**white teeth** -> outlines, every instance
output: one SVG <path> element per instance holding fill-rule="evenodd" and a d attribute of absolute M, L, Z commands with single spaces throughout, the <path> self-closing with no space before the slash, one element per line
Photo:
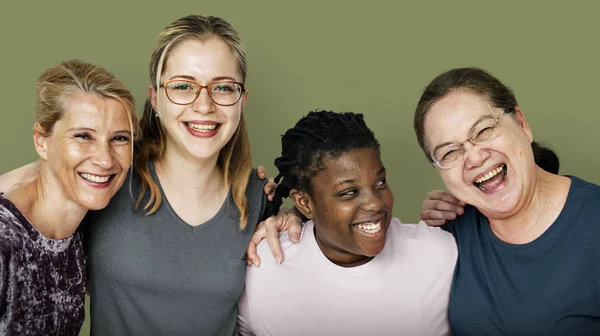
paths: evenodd
<path fill-rule="evenodd" d="M 80 173 L 80 176 L 87 180 L 91 182 L 100 183 L 105 183 L 110 179 L 110 175 L 106 176 L 99 176 L 86 173 Z"/>
<path fill-rule="evenodd" d="M 381 221 L 380 221 L 376 223 L 367 223 L 359 224 L 355 225 L 357 228 L 365 232 L 373 234 L 378 232 L 381 231 Z"/>
<path fill-rule="evenodd" d="M 479 184 L 488 180 L 502 171 L 503 171 L 504 167 L 504 165 L 501 166 L 489 172 L 484 176 L 475 181 L 475 183 Z"/>
<path fill-rule="evenodd" d="M 212 124 L 208 125 L 202 124 L 186 123 L 187 126 L 197 131 L 204 132 L 212 131 L 212 130 L 216 129 L 217 125 L 218 124 Z"/>

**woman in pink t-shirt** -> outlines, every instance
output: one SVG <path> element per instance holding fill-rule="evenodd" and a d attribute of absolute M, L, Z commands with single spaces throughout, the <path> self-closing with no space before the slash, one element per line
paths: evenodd
<path fill-rule="evenodd" d="M 307 221 L 303 226 L 299 242 L 295 245 L 286 232 L 281 235 L 280 242 L 286 259 L 283 265 L 271 254 L 266 240 L 258 245 L 258 252 L 262 257 L 261 267 L 248 267 L 246 279 L 246 289 L 239 302 L 238 326 L 242 335 L 399 335 L 445 335 L 450 333 L 447 314 L 451 280 L 457 255 L 456 243 L 449 233 L 424 225 L 404 225 L 396 218 L 392 217 L 393 195 L 386 181 L 386 171 L 380 157 L 379 143 L 365 123 L 361 114 L 320 111 L 309 113 L 282 137 L 282 156 L 274 161 L 278 169 L 275 205 L 281 205 L 281 198 L 289 196 Z"/>

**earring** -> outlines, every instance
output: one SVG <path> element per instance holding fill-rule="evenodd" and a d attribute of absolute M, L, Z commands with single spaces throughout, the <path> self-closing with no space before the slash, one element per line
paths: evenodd
<path fill-rule="evenodd" d="M 157 112 L 155 112 L 155 116 L 156 118 L 160 118 L 159 113 Z"/>

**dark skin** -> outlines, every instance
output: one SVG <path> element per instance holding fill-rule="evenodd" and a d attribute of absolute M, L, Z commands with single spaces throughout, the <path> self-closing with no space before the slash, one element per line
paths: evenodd
<path fill-rule="evenodd" d="M 337 158 L 324 158 L 325 169 L 311 179 L 312 190 L 309 192 L 291 189 L 290 196 L 301 213 L 315 222 L 315 234 L 319 247 L 327 258 L 339 266 L 352 267 L 367 263 L 383 249 L 387 230 L 391 221 L 393 204 L 393 195 L 386 181 L 386 173 L 378 151 L 372 148 L 350 150 Z"/>

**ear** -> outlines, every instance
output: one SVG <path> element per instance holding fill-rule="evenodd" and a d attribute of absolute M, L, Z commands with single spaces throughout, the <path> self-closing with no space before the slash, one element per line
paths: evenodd
<path fill-rule="evenodd" d="M 521 110 L 519 106 L 515 107 L 515 119 L 516 121 L 523 130 L 525 134 L 529 140 L 530 143 L 533 142 L 533 137 L 531 129 L 526 120 L 523 113 L 522 108 Z"/>
<path fill-rule="evenodd" d="M 294 202 L 296 207 L 305 217 L 309 219 L 313 219 L 314 215 L 313 203 L 309 196 L 304 192 L 300 191 L 296 189 L 291 189 L 289 195 L 290 199 Z"/>
<path fill-rule="evenodd" d="M 245 90 L 242 97 L 241 110 L 243 111 L 244 108 L 247 102 L 248 98 L 248 90 Z"/>
<path fill-rule="evenodd" d="M 153 87 L 151 84 L 148 88 L 148 96 L 154 110 L 155 112 L 159 111 L 157 109 L 157 92 Z"/>
<path fill-rule="evenodd" d="M 48 137 L 45 135 L 46 133 L 40 124 L 36 123 L 33 130 L 33 136 L 35 149 L 38 154 L 41 158 L 45 160 L 47 159 Z"/>

